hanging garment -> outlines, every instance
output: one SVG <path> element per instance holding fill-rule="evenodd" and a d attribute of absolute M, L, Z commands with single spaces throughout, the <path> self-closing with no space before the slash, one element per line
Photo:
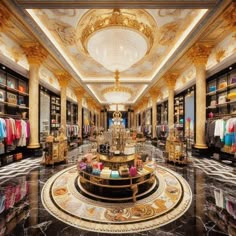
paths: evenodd
<path fill-rule="evenodd" d="M 222 189 L 214 189 L 215 202 L 218 207 L 223 208 L 224 208 L 224 200 L 223 193 Z"/>
<path fill-rule="evenodd" d="M 215 121 L 215 129 L 214 134 L 215 138 L 217 136 L 219 136 L 222 141 L 224 139 L 225 129 L 225 121 L 223 119 L 219 119 Z"/>
<path fill-rule="evenodd" d="M 0 141 L 4 140 L 4 137 L 5 139 L 7 134 L 6 129 L 6 123 L 4 119 L 0 118 Z"/>
<path fill-rule="evenodd" d="M 21 135 L 18 141 L 17 146 L 26 146 L 27 130 L 27 123 L 23 120 L 21 120 Z"/>

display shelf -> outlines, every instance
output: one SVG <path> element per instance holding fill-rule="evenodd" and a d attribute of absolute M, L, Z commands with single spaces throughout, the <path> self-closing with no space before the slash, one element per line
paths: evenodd
<path fill-rule="evenodd" d="M 53 133 L 58 131 L 58 128 L 60 128 L 61 116 L 61 110 L 60 97 L 56 95 L 51 95 L 50 98 L 50 132 Z"/>
<path fill-rule="evenodd" d="M 9 117 L 12 115 L 16 115 L 26 111 L 29 109 L 28 105 L 29 101 L 28 86 L 28 79 L 5 67 L 3 65 L 0 70 L 0 113 L 9 115 Z"/>
<path fill-rule="evenodd" d="M 236 93 L 236 67 L 234 64 L 231 68 L 231 71 L 230 69 L 226 69 L 211 77 L 207 80 L 206 106 L 206 109 L 215 116 L 218 114 L 230 114 L 235 111 L 236 111 L 236 101 L 235 99 L 231 100 L 228 99 L 228 95 Z"/>

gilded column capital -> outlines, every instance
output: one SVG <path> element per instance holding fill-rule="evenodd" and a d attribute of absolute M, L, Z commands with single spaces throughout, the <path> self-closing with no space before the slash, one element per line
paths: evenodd
<path fill-rule="evenodd" d="M 68 72 L 67 74 L 67 72 L 58 70 L 59 71 L 56 71 L 54 72 L 61 88 L 65 88 L 67 87 L 70 80 L 70 76 Z"/>
<path fill-rule="evenodd" d="M 31 43 L 26 43 L 22 45 L 22 48 L 28 60 L 29 64 L 40 64 L 46 59 L 48 54 L 46 50 L 38 43 L 34 42 L 29 42 Z"/>
<path fill-rule="evenodd" d="M 84 97 L 85 93 L 84 89 L 81 87 L 77 87 L 79 88 L 75 88 L 74 91 L 77 98 L 77 101 L 79 101 Z"/>
<path fill-rule="evenodd" d="M 162 96 L 162 93 L 160 89 L 158 88 L 152 88 L 149 93 L 150 93 L 150 94 L 152 101 L 152 102 L 156 102 L 158 98 L 158 97 Z"/>
<path fill-rule="evenodd" d="M 174 89 L 175 87 L 176 82 L 178 77 L 179 77 L 179 72 L 171 72 L 173 73 L 169 73 L 165 74 L 164 79 L 165 82 L 167 87 L 169 88 L 167 89 Z"/>
<path fill-rule="evenodd" d="M 142 107 L 144 111 L 145 109 L 148 105 L 149 97 L 143 97 L 142 102 Z"/>
<path fill-rule="evenodd" d="M 8 25 L 10 18 L 11 17 L 9 12 L 3 4 L 0 4 L 0 30 L 5 30 L 3 29 L 8 28 Z"/>
<path fill-rule="evenodd" d="M 195 65 L 196 66 L 202 65 L 206 65 L 209 56 L 213 47 L 213 45 L 208 43 L 196 43 L 189 51 L 188 56 Z"/>

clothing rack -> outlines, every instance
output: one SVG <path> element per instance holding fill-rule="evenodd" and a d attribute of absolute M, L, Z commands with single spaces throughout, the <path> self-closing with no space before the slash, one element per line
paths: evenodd
<path fill-rule="evenodd" d="M 18 119 L 22 119 L 21 115 L 17 115 L 5 114 L 0 114 L 0 118 L 9 118 Z"/>
<path fill-rule="evenodd" d="M 221 118 L 222 119 L 228 119 L 234 117 L 236 117 L 236 114 L 220 114 L 218 115 L 214 115 L 214 117 L 213 118 L 209 118 L 206 120 L 213 120 Z"/>

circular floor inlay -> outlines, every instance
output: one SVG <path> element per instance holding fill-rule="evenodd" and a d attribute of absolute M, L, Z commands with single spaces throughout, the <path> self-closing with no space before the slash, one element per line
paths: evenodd
<path fill-rule="evenodd" d="M 157 190 L 149 196 L 134 203 L 106 203 L 90 199 L 82 195 L 76 188 L 77 182 L 76 182 L 78 174 L 75 166 L 73 166 L 61 171 L 50 178 L 43 187 L 42 194 L 42 201 L 45 208 L 54 216 L 60 220 L 75 227 L 86 230 L 91 231 L 107 233 L 128 233 L 144 231 L 159 227 L 169 223 L 175 220 L 185 213 L 191 204 L 192 194 L 188 184 L 179 174 L 161 166 L 157 166 L 155 174 L 159 182 L 159 186 Z"/>

